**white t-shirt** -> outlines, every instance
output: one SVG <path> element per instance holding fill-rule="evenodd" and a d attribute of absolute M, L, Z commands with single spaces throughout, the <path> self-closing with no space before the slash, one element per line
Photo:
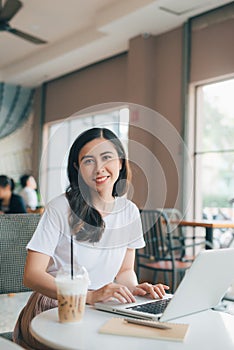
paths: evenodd
<path fill-rule="evenodd" d="M 113 282 L 122 264 L 127 248 L 134 249 L 141 248 L 145 245 L 143 237 L 141 222 L 139 211 L 135 204 L 123 197 L 117 197 L 112 212 L 108 215 L 104 217 L 105 227 L 102 237 L 98 243 L 78 242 L 75 238 L 73 241 L 73 249 L 74 263 L 82 265 L 87 269 L 91 283 L 89 289 L 97 289 L 111 282 Z M 51 201 L 48 205 L 30 242 L 28 244 L 26 248 L 43 253 L 51 257 L 47 272 L 54 276 L 60 267 L 70 263 L 71 259 L 71 230 L 69 225 L 70 207 L 65 195 L 63 194 Z"/>
<path fill-rule="evenodd" d="M 30 207 L 32 209 L 36 209 L 36 208 L 38 205 L 38 200 L 36 191 L 33 189 L 28 187 L 24 187 L 20 193 L 21 197 L 22 196 L 27 207 Z"/>

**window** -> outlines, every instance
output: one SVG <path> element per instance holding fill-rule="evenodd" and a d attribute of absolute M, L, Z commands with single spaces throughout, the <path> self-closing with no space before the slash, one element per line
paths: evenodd
<path fill-rule="evenodd" d="M 233 79 L 198 87 L 196 95 L 197 99 L 196 134 L 195 151 L 194 155 L 195 163 L 195 203 L 197 216 L 208 218 L 218 218 L 222 219 L 226 217 L 233 218 L 232 209 L 232 200 L 234 197 L 234 101 L 233 97 L 234 85 L 234 79 Z"/>
<path fill-rule="evenodd" d="M 64 192 L 68 184 L 66 172 L 68 155 L 71 145 L 79 134 L 88 129 L 96 126 L 109 128 L 111 130 L 120 138 L 127 152 L 128 140 L 129 108 L 124 107 L 116 110 L 103 111 L 93 115 L 85 116 L 80 115 L 77 117 L 66 119 L 62 121 L 47 124 L 44 129 L 43 138 L 44 138 L 43 145 L 44 143 L 42 158 L 40 176 L 40 190 L 42 197 L 42 202 L 46 204 L 51 199 Z"/>

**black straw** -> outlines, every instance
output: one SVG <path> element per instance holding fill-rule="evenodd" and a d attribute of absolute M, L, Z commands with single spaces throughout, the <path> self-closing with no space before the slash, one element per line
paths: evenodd
<path fill-rule="evenodd" d="M 73 235 L 71 235 L 71 279 L 73 279 L 73 274 L 74 276 L 73 269 Z"/>

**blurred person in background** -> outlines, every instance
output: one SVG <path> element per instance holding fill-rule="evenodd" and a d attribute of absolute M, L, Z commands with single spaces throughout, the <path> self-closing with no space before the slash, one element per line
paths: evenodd
<path fill-rule="evenodd" d="M 5 214 L 22 213 L 26 213 L 26 206 L 25 206 L 23 198 L 19 195 L 13 192 L 15 187 L 14 180 L 5 175 L 0 175 L 0 214 Z"/>
<path fill-rule="evenodd" d="M 38 206 L 38 198 L 36 190 L 37 186 L 37 184 L 33 176 L 28 174 L 26 174 L 20 177 L 20 182 L 23 189 L 21 190 L 20 194 L 24 200 L 26 207 L 32 210 L 35 210 Z"/>

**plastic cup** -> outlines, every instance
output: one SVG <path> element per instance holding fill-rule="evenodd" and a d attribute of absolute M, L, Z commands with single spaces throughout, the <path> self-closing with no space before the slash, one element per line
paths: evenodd
<path fill-rule="evenodd" d="M 83 266 L 77 265 L 79 266 L 74 266 L 73 273 L 73 280 L 71 274 L 71 270 L 69 266 L 64 267 L 58 271 L 55 281 L 57 288 L 58 309 L 59 321 L 62 323 L 73 323 L 80 322 L 83 317 L 85 309 L 86 299 L 89 282 L 88 274 L 86 270 Z"/>

